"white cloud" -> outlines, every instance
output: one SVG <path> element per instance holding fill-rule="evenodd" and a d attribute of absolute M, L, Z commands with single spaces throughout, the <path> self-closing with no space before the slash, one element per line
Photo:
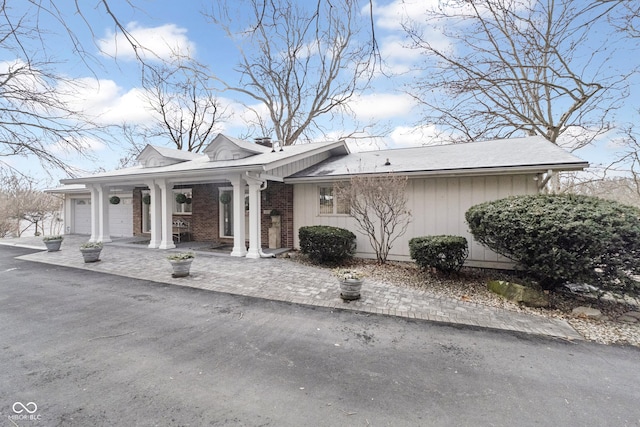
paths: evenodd
<path fill-rule="evenodd" d="M 424 16 L 426 10 L 438 6 L 438 0 L 396 0 L 386 5 L 380 5 L 374 2 L 374 15 L 377 27 L 389 30 L 402 30 L 402 24 L 408 20 L 414 21 L 419 19 Z"/>
<path fill-rule="evenodd" d="M 152 60 L 157 59 L 169 61 L 178 58 L 193 58 L 196 53 L 196 46 L 187 36 L 187 29 L 179 27 L 174 24 L 167 24 L 156 27 L 143 27 L 135 22 L 131 22 L 125 27 L 131 38 L 131 42 L 121 33 L 115 33 L 108 31 L 106 36 L 96 42 L 102 54 L 120 59 L 131 60 L 136 59 L 136 53 L 146 59 Z M 132 43 L 136 45 L 137 49 L 133 48 Z"/>
<path fill-rule="evenodd" d="M 81 111 L 98 123 L 106 125 L 119 125 L 125 122 L 135 124 L 149 123 L 155 119 L 145 100 L 141 89 L 135 88 L 126 91 L 112 80 L 104 79 L 98 80 L 90 78 L 84 78 L 74 81 L 73 91 L 68 88 L 63 89 L 65 100 L 74 110 Z"/>
<path fill-rule="evenodd" d="M 443 143 L 442 136 L 441 138 L 442 132 L 438 130 L 436 126 L 432 125 L 423 125 L 414 127 L 400 126 L 396 127 L 391 133 L 389 137 L 394 148 L 411 147 L 429 145 L 435 145 Z"/>
<path fill-rule="evenodd" d="M 373 93 L 375 94 L 354 97 L 349 104 L 350 107 L 359 119 L 363 121 L 386 119 L 397 117 L 405 116 L 410 113 L 415 106 L 415 102 L 413 98 L 406 94 Z"/>
<path fill-rule="evenodd" d="M 75 156 L 78 152 L 77 147 L 81 147 L 81 152 L 88 154 L 101 151 L 106 148 L 106 144 L 102 141 L 95 138 L 86 137 L 77 142 L 77 146 L 73 145 L 61 140 L 47 147 L 48 151 L 58 156 L 67 155 L 71 154 Z"/>

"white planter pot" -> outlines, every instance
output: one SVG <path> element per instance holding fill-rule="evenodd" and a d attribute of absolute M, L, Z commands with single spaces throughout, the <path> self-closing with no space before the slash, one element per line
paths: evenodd
<path fill-rule="evenodd" d="M 190 272 L 190 267 L 193 259 L 188 259 L 184 260 L 169 260 L 172 266 L 173 272 L 172 277 L 176 278 L 189 276 Z"/>
<path fill-rule="evenodd" d="M 340 281 L 340 288 L 341 292 L 340 296 L 343 300 L 347 301 L 356 300 L 360 298 L 360 293 L 363 282 L 362 278 L 361 280 L 352 279 L 348 279 Z"/>
<path fill-rule="evenodd" d="M 63 240 L 62 239 L 58 239 L 56 240 L 50 240 L 44 241 L 44 243 L 47 248 L 47 252 L 59 251 Z"/>
<path fill-rule="evenodd" d="M 90 263 L 99 261 L 101 259 L 99 259 L 102 248 L 84 248 L 80 250 L 83 256 L 85 264 L 86 263 Z"/>

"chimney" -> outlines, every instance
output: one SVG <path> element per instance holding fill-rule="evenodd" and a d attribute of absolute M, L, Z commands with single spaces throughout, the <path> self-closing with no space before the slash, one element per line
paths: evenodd
<path fill-rule="evenodd" d="M 254 138 L 255 143 L 269 148 L 274 148 L 272 147 L 271 138 L 269 137 L 264 137 L 260 138 Z"/>

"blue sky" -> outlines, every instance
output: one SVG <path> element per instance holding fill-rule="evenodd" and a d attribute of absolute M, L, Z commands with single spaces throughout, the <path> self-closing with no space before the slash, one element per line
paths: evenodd
<path fill-rule="evenodd" d="M 83 62 L 72 50 L 68 37 L 61 33 L 59 25 L 45 20 L 41 23 L 44 27 L 51 26 L 51 31 L 46 35 L 48 52 L 60 60 L 58 71 L 82 82 L 83 88 L 72 102 L 95 115 L 102 124 L 141 123 L 154 119 L 140 95 L 140 66 L 136 61 L 131 47 L 116 34 L 113 22 L 100 8 L 92 7 L 95 2 L 88 1 L 83 10 L 91 31 L 72 9 L 61 11 L 68 19 L 67 24 L 78 36 L 90 57 Z M 377 76 L 370 91 L 354 99 L 351 105 L 360 122 L 382 121 L 388 125 L 390 132 L 387 138 L 350 144 L 354 150 L 402 147 L 431 142 L 436 130 L 429 126 L 418 127 L 419 111 L 414 100 L 400 90 L 403 84 L 409 82 L 420 59 L 419 52 L 405 47 L 406 39 L 400 25 L 402 15 L 419 19 L 425 6 L 438 0 L 380 0 L 375 3 L 374 17 L 380 50 L 392 77 Z M 123 1 L 110 1 L 113 11 L 140 43 L 160 56 L 168 55 L 171 49 L 188 52 L 222 78 L 237 81 L 232 71 L 238 57 L 236 49 L 219 28 L 208 22 L 201 12 L 205 9 L 207 2 L 186 1 L 178 2 L 144 0 L 135 2 L 135 9 Z M 96 160 L 88 161 L 60 151 L 73 164 L 80 169 L 91 171 L 99 167 L 112 169 L 116 167 L 122 148 L 99 139 L 87 140 L 87 147 Z M 243 121 L 244 108 L 236 95 L 226 92 L 220 95 L 221 102 L 227 105 L 233 116 L 219 126 L 218 131 L 234 137 L 246 133 L 246 125 Z M 50 171 L 51 177 L 47 178 L 38 163 L 30 159 L 9 159 L 10 163 L 23 172 L 36 176 L 42 176 L 47 186 L 55 185 L 57 179 L 66 177 L 63 171 Z M 592 163 L 599 163 L 616 151 L 607 140 L 603 140 L 596 146 L 575 153 Z M 631 114 L 639 106 L 633 103 L 633 96 L 619 112 L 620 120 L 630 120 Z M 331 129 L 329 137 L 339 135 L 343 128 Z M 0 60 L 9 61 L 5 53 Z M 631 90 L 638 91 L 635 82 Z"/>

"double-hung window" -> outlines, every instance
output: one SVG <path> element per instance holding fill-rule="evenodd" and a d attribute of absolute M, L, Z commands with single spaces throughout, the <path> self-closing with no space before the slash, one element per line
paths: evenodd
<path fill-rule="evenodd" d="M 333 186 L 320 186 L 318 190 L 319 198 L 319 215 L 347 215 L 350 213 L 348 201 L 336 195 L 336 192 Z"/>

